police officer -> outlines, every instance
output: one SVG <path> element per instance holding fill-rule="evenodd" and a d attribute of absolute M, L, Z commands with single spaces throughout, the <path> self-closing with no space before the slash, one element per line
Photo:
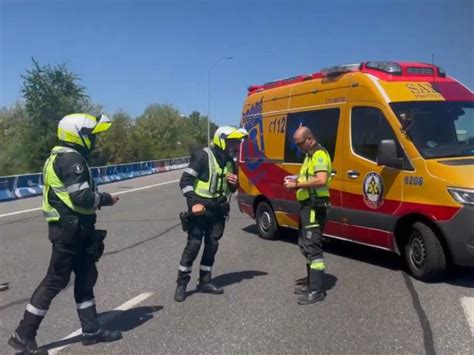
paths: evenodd
<path fill-rule="evenodd" d="M 296 180 L 285 180 L 284 184 L 287 188 L 296 189 L 296 196 L 301 205 L 299 215 L 299 237 L 298 242 L 302 253 L 307 259 L 307 274 L 308 280 L 307 284 L 295 289 L 295 293 L 302 295 L 298 298 L 298 304 L 303 305 L 323 301 L 326 295 L 323 284 L 325 265 L 323 254 L 322 239 L 323 229 L 327 219 L 327 209 L 329 205 L 329 188 L 330 174 L 332 170 L 331 162 L 328 152 L 318 144 L 313 134 L 309 128 L 301 126 L 296 130 L 293 138 L 298 148 L 306 154 L 303 164 Z"/>
<path fill-rule="evenodd" d="M 105 114 L 98 117 L 81 113 L 68 115 L 61 119 L 58 126 L 59 144 L 53 148 L 45 164 L 43 172 L 44 187 L 43 194 L 43 213 L 48 223 L 49 239 L 52 244 L 52 254 L 47 274 L 34 292 L 29 303 L 26 307 L 23 318 L 8 342 L 13 348 L 26 354 L 47 354 L 46 350 L 38 349 L 35 339 L 38 328 L 47 312 L 53 298 L 68 284 L 72 271 L 75 275 L 74 296 L 77 306 L 77 310 L 83 333 L 82 341 L 83 345 L 90 345 L 99 342 L 109 342 L 121 338 L 121 331 L 102 329 L 98 324 L 93 290 L 98 274 L 95 262 L 102 256 L 105 231 L 95 230 L 96 210 L 104 206 L 112 206 L 120 199 L 107 193 L 98 192 L 87 161 L 90 152 L 93 148 L 96 134 L 108 130 L 111 124 L 110 120 Z"/>
<path fill-rule="evenodd" d="M 220 240 L 224 232 L 225 220 L 229 212 L 228 196 L 238 188 L 238 178 L 236 174 L 236 168 L 233 157 L 238 150 L 241 140 L 248 136 L 246 130 L 226 126 L 218 129 L 213 138 L 213 144 L 211 148 L 207 147 L 194 153 L 191 158 L 189 166 L 185 170 L 180 180 L 180 187 L 187 201 L 189 217 L 187 244 L 184 249 L 178 269 L 177 286 L 174 297 L 175 301 L 180 302 L 184 301 L 186 297 L 186 287 L 190 279 L 192 265 L 198 254 L 204 237 L 204 249 L 200 266 L 200 274 L 198 288 L 201 292 L 205 292 L 213 294 L 223 294 L 223 289 L 218 287 L 211 282 L 211 273 Z"/>

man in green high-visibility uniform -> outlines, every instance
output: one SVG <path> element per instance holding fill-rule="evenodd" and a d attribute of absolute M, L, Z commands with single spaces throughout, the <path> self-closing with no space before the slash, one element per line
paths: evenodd
<path fill-rule="evenodd" d="M 307 262 L 307 272 L 308 280 L 307 285 L 295 289 L 295 293 L 302 295 L 298 298 L 298 304 L 303 305 L 310 304 L 324 300 L 326 293 L 323 285 L 325 265 L 322 242 L 323 229 L 327 219 L 327 210 L 329 206 L 329 185 L 332 168 L 329 154 L 316 140 L 314 135 L 308 127 L 300 126 L 296 131 L 293 137 L 294 141 L 300 150 L 306 154 L 303 164 L 296 180 L 285 180 L 284 185 L 290 189 L 296 189 L 296 197 L 301 205 L 299 216 L 299 236 L 298 243 L 302 253 L 305 257 Z"/>
<path fill-rule="evenodd" d="M 121 338 L 121 332 L 117 330 L 109 330 L 99 327 L 93 290 L 98 274 L 95 264 L 103 253 L 103 242 L 106 232 L 95 229 L 96 217 L 96 210 L 104 206 L 112 206 L 120 199 L 107 193 L 98 192 L 87 162 L 88 157 L 94 145 L 96 135 L 109 129 L 111 122 L 107 115 L 94 116 L 83 113 L 66 115 L 59 121 L 58 128 L 59 143 L 52 151 L 44 166 L 43 175 L 44 186 L 43 193 L 43 214 L 48 223 L 48 236 L 52 246 L 52 255 L 46 276 L 34 292 L 26 309 L 22 320 L 8 342 L 13 348 L 25 354 L 48 354 L 47 350 L 38 348 L 35 339 L 40 324 L 47 312 L 53 298 L 68 284 L 72 271 L 75 275 L 74 296 L 82 329 L 82 345 L 113 341 Z"/>

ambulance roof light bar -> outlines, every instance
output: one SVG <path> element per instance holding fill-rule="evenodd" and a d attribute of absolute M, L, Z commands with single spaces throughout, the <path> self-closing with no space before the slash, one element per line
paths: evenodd
<path fill-rule="evenodd" d="M 339 65 L 331 67 L 321 69 L 320 73 L 324 76 L 329 77 L 327 76 L 332 76 L 339 75 L 344 73 L 358 71 L 360 68 L 361 63 L 354 63 L 356 64 L 351 64 Z"/>
<path fill-rule="evenodd" d="M 385 72 L 392 75 L 402 75 L 402 70 L 401 66 L 397 63 L 393 62 L 379 61 L 368 61 L 370 62 L 363 63 L 367 69 L 372 69 L 380 71 Z"/>
<path fill-rule="evenodd" d="M 248 93 L 249 95 L 256 92 L 262 91 L 268 89 L 284 86 L 312 79 L 312 75 L 297 75 L 299 76 L 295 76 L 287 78 L 279 79 L 274 81 L 268 82 L 262 85 L 252 85 L 248 87 Z"/>

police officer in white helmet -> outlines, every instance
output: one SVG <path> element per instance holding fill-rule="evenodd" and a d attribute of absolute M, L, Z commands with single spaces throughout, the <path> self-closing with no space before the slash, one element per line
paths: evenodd
<path fill-rule="evenodd" d="M 95 116 L 83 113 L 68 115 L 61 119 L 58 126 L 59 144 L 52 149 L 50 157 L 46 161 L 43 172 L 44 189 L 43 194 L 43 213 L 48 223 L 49 239 L 52 244 L 52 256 L 46 276 L 34 292 L 26 309 L 22 320 L 8 342 L 16 350 L 28 354 L 47 354 L 47 351 L 37 347 L 35 339 L 40 324 L 47 312 L 53 298 L 68 284 L 72 271 L 75 275 L 74 296 L 77 306 L 77 310 L 83 333 L 82 341 L 83 345 L 113 341 L 121 338 L 121 331 L 102 329 L 98 322 L 93 289 L 98 276 L 96 264 L 104 250 L 103 240 L 107 231 L 95 230 L 96 212 L 100 207 L 113 205 L 120 199 L 109 194 L 98 192 L 87 161 L 90 152 L 94 147 L 96 134 L 109 130 L 112 121 L 105 115 Z"/>
<path fill-rule="evenodd" d="M 180 181 L 180 187 L 187 202 L 189 214 L 187 229 L 188 234 L 187 243 L 183 252 L 178 269 L 177 286 L 174 297 L 175 301 L 180 302 L 184 301 L 186 297 L 186 287 L 190 279 L 192 265 L 198 254 L 204 238 L 204 249 L 200 265 L 198 291 L 214 294 L 222 294 L 224 290 L 211 282 L 211 273 L 220 240 L 224 231 L 226 217 L 229 213 L 228 197 L 238 188 L 238 180 L 236 166 L 233 159 L 240 146 L 240 142 L 248 136 L 247 131 L 242 128 L 238 129 L 229 125 L 218 129 L 215 133 L 212 147 L 199 150 L 192 155 L 189 166 L 185 169 Z"/>

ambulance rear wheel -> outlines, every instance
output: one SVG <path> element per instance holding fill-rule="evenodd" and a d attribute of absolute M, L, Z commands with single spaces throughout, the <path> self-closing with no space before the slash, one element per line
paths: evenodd
<path fill-rule="evenodd" d="M 264 239 L 271 240 L 276 239 L 278 234 L 278 224 L 273 210 L 270 205 L 266 202 L 262 202 L 258 204 L 256 212 L 256 223 L 259 236 Z"/>
<path fill-rule="evenodd" d="M 409 235 L 405 247 L 405 255 L 409 270 L 414 277 L 423 281 L 432 281 L 439 278 L 445 272 L 447 263 L 445 253 L 439 239 L 431 228 L 422 222 L 415 222 L 409 231 Z"/>

